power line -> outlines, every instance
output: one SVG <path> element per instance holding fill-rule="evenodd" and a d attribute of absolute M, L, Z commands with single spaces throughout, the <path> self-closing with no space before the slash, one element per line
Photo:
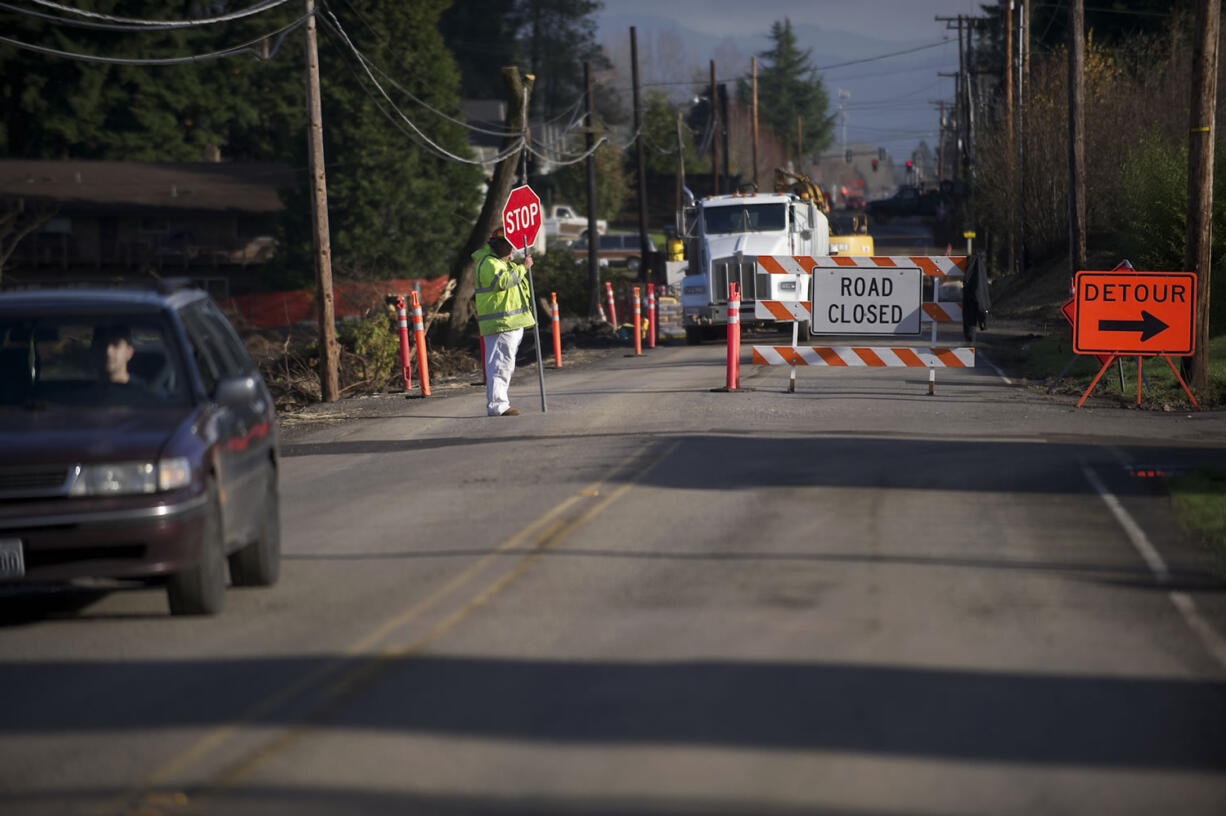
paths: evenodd
<path fill-rule="evenodd" d="M 286 3 L 289 0 L 269 0 L 244 9 L 227 14 L 212 17 L 187 20 L 152 20 L 121 17 L 88 11 L 45 0 L 29 0 L 37 5 L 66 13 L 109 22 L 156 28 L 183 28 L 196 27 L 240 19 L 254 15 Z"/>
<path fill-rule="evenodd" d="M 817 66 L 815 70 L 830 70 L 843 67 L 871 62 L 908 54 L 949 44 L 951 40 L 942 40 L 942 41 L 908 49 L 850 61 L 823 66 Z"/>
<path fill-rule="evenodd" d="M 460 163 L 482 166 L 490 162 L 470 159 L 455 154 L 433 141 L 410 119 L 395 104 L 386 90 L 379 82 L 364 59 L 361 53 L 352 42 L 334 14 L 329 10 L 326 17 L 319 18 L 324 22 L 326 28 L 333 30 L 358 59 L 360 65 L 372 84 L 399 118 L 416 134 L 415 141 L 441 158 Z M 508 147 L 496 160 L 500 160 L 509 156 L 525 144 L 522 136 L 516 143 Z"/>
<path fill-rule="evenodd" d="M 244 43 L 218 51 L 180 57 L 156 58 L 130 58 L 110 57 L 59 50 L 0 36 L 0 42 L 25 50 L 52 56 L 81 61 L 108 64 L 144 66 L 160 66 L 209 61 L 248 52 L 261 59 L 273 57 L 285 36 L 303 24 L 311 15 L 303 16 L 281 28 Z M 277 39 L 266 57 L 261 50 L 254 47 L 272 38 Z"/>

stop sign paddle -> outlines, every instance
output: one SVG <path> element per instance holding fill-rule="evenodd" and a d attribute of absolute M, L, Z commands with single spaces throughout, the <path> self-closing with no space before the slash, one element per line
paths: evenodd
<path fill-rule="evenodd" d="M 512 190 L 502 212 L 502 220 L 505 237 L 514 246 L 522 248 L 526 254 L 528 246 L 534 243 L 542 223 L 541 202 L 536 193 L 527 184 Z M 537 361 L 537 368 L 542 412 L 547 412 L 547 408 L 539 332 L 539 327 L 535 321 L 533 327 Z M 530 267 L 528 268 L 529 296 L 535 314 L 535 291 Z"/>
<path fill-rule="evenodd" d="M 505 237 L 516 247 L 525 249 L 534 243 L 542 223 L 542 211 L 540 199 L 530 186 L 525 185 L 516 188 L 511 191 L 502 212 L 502 218 Z"/>

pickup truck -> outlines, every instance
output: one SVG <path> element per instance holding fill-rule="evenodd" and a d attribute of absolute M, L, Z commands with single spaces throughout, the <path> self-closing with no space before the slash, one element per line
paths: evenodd
<path fill-rule="evenodd" d="M 545 236 L 550 239 L 565 239 L 572 240 L 578 238 L 588 227 L 587 215 L 581 215 L 577 209 L 569 205 L 563 204 L 555 204 L 549 208 L 544 220 Z M 602 235 L 608 230 L 607 220 L 599 219 L 597 223 L 597 232 Z"/>

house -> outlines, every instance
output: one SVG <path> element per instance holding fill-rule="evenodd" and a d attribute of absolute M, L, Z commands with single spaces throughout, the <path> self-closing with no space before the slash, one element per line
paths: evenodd
<path fill-rule="evenodd" d="M 4 286 L 49 280 L 80 281 L 149 275 L 183 277 L 215 282 L 222 296 L 232 287 L 245 290 L 275 253 L 277 226 L 283 207 L 279 191 L 292 185 L 296 176 L 290 166 L 274 163 L 159 163 L 112 161 L 2 159 L 0 163 L 0 213 L 10 213 L 20 205 L 28 216 L 41 214 L 39 227 L 19 242 L 3 266 Z"/>

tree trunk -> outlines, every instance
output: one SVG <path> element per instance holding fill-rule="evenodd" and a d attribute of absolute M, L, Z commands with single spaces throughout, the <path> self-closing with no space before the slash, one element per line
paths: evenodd
<path fill-rule="evenodd" d="M 451 276 L 458 283 L 445 338 L 446 345 L 459 345 L 474 314 L 474 265 L 471 255 L 487 242 L 491 234 L 501 221 L 501 213 L 515 180 L 517 162 L 523 149 L 522 144 L 520 149 L 509 155 L 496 165 L 481 212 L 453 268 Z M 507 128 L 511 133 L 504 140 L 503 149 L 511 148 L 521 138 L 526 126 L 527 106 L 534 80 L 532 75 L 521 76 L 517 67 L 510 66 L 501 69 L 507 93 L 508 116 Z"/>
<path fill-rule="evenodd" d="M 1184 268 L 1197 276 L 1197 302 L 1195 306 L 1195 345 L 1193 355 L 1184 358 L 1181 365 L 1182 372 L 1190 387 L 1201 394 L 1207 393 L 1209 357 L 1208 353 L 1211 257 L 1211 220 L 1212 214 L 1216 93 L 1220 20 L 1220 0 L 1204 0 L 1200 5 L 1196 30 L 1200 34 L 1193 51 L 1193 82 L 1190 119 L 1188 179 L 1188 210 Z"/>

